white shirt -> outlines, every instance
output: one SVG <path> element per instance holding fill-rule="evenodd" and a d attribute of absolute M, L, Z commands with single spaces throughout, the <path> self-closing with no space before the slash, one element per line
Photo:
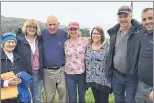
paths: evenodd
<path fill-rule="evenodd" d="M 31 48 L 32 53 L 34 54 L 36 49 L 35 41 L 36 39 L 36 35 L 33 41 L 32 42 L 29 40 L 28 39 L 25 35 L 25 37 L 29 44 Z"/>
<path fill-rule="evenodd" d="M 4 51 L 7 56 L 11 61 L 12 63 L 14 59 L 13 52 L 9 53 L 11 52 L 8 52 Z M 8 87 L 8 80 L 5 80 L 3 84 L 4 87 Z"/>
<path fill-rule="evenodd" d="M 8 52 L 4 51 L 7 56 L 11 61 L 12 63 L 14 59 L 13 52 Z"/>

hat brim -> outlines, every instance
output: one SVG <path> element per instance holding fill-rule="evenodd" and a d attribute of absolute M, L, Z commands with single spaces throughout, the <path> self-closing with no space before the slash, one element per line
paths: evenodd
<path fill-rule="evenodd" d="M 116 14 L 118 15 L 122 13 L 124 13 L 128 14 L 132 12 L 125 11 L 121 11 Z"/>
<path fill-rule="evenodd" d="M 74 28 L 78 29 L 80 27 L 72 26 L 71 27 L 67 27 L 69 28 L 67 29 Z"/>

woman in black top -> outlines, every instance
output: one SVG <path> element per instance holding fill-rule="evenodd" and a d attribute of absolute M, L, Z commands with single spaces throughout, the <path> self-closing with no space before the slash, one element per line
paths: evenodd
<path fill-rule="evenodd" d="M 16 74 L 21 71 L 23 70 L 22 67 L 20 56 L 15 53 L 14 54 L 14 50 L 16 45 L 16 35 L 12 33 L 5 33 L 1 35 L 2 46 L 1 51 L 1 74 L 6 73 L 12 71 L 13 71 L 14 74 Z M 16 76 L 12 77 L 8 78 L 10 79 L 5 80 L 1 79 L 1 86 L 2 88 L 7 87 L 5 88 L 9 87 L 16 86 L 22 81 Z M 18 99 L 16 98 L 13 99 L 1 100 L 1 103 L 19 103 Z"/>

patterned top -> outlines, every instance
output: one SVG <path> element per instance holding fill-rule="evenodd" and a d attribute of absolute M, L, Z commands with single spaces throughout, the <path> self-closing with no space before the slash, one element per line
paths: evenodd
<path fill-rule="evenodd" d="M 86 57 L 85 55 L 86 67 L 86 82 L 89 83 L 94 83 L 99 85 L 111 87 L 111 85 L 110 81 L 107 80 L 107 73 L 105 72 L 105 68 L 107 64 L 107 58 L 109 50 L 109 44 L 106 42 L 100 49 L 95 52 L 92 49 L 92 48 L 91 44 L 87 46 Z"/>
<path fill-rule="evenodd" d="M 86 46 L 87 46 L 89 42 L 89 38 L 83 37 L 82 36 L 79 40 L 79 42 L 75 45 L 69 43 L 69 41 L 68 39 L 65 43 L 65 59 L 66 57 L 65 72 L 68 74 L 81 74 L 85 72 L 85 65 L 84 61 L 85 55 Z"/>

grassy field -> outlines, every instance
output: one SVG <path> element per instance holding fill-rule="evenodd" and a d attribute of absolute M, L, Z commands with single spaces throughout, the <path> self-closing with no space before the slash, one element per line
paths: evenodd
<path fill-rule="evenodd" d="M 95 102 L 94 99 L 91 89 L 87 89 L 89 90 L 86 92 L 86 103 L 94 103 Z M 114 95 L 112 93 L 109 97 L 109 103 L 114 103 Z"/>
<path fill-rule="evenodd" d="M 95 102 L 94 99 L 91 89 L 88 89 L 86 92 L 86 103 L 94 103 Z M 110 94 L 109 99 L 109 103 L 114 103 L 114 95 L 112 94 Z M 58 93 L 56 96 L 56 103 L 58 103 Z M 45 98 L 44 95 L 43 97 Z"/>

